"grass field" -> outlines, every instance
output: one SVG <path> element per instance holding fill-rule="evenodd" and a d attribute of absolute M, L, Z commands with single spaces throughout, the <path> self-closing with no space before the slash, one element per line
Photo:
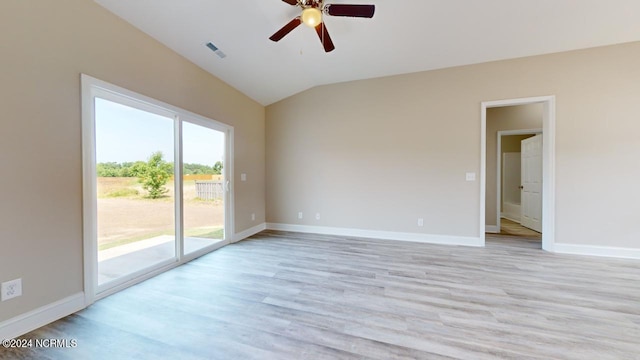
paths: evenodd
<path fill-rule="evenodd" d="M 146 199 L 146 192 L 136 178 L 123 177 L 99 177 L 97 180 L 97 194 L 98 198 L 118 198 L 141 199 Z M 195 185 L 195 180 L 185 180 L 183 183 L 183 197 L 185 202 L 208 202 L 197 197 Z M 165 186 L 168 191 L 164 199 L 169 201 L 173 201 L 175 191 L 172 181 Z M 214 200 L 209 202 L 215 203 L 216 201 L 220 202 L 222 200 Z"/>
<path fill-rule="evenodd" d="M 97 188 L 98 198 L 127 197 L 140 197 L 143 192 L 142 186 L 139 183 L 137 178 L 102 177 L 97 177 Z"/>
<path fill-rule="evenodd" d="M 158 199 L 149 199 L 145 197 L 146 193 L 136 178 L 112 178 L 98 177 L 97 182 L 98 212 L 98 248 L 102 250 L 162 235 L 173 235 L 175 230 L 174 211 L 174 189 L 172 184 L 167 184 L 168 192 L 165 197 Z M 223 237 L 224 209 L 222 200 L 207 201 L 196 198 L 195 181 L 185 181 L 183 185 L 184 223 L 184 236 L 219 239 Z"/>

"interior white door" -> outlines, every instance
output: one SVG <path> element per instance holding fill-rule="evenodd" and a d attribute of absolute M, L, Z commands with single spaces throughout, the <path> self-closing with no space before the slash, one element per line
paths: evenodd
<path fill-rule="evenodd" d="M 535 136 L 521 141 L 521 179 L 522 183 L 521 188 L 521 224 L 526 227 L 538 232 L 542 232 L 542 140 L 542 135 L 539 134 Z"/>

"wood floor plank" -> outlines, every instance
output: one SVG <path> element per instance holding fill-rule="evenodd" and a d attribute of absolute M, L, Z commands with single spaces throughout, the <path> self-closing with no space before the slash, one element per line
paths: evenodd
<path fill-rule="evenodd" d="M 78 340 L 78 347 L 70 349 L 0 349 L 0 359 L 379 359 L 617 359 L 640 359 L 640 261 L 551 254 L 540 250 L 540 241 L 501 235 L 487 238 L 486 248 L 451 246 L 272 231 L 265 231 L 244 241 L 227 246 L 168 272 L 99 301 L 88 308 L 23 336 L 27 339 L 57 338 Z"/>

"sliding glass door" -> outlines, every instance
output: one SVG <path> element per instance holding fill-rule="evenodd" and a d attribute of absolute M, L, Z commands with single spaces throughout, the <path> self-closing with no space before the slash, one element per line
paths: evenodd
<path fill-rule="evenodd" d="M 208 252 L 229 242 L 231 191 L 232 186 L 228 180 L 232 165 L 230 153 L 233 129 L 225 125 L 83 75 L 83 123 L 85 258 L 85 287 L 90 297 L 88 302 Z"/>
<path fill-rule="evenodd" d="M 225 233 L 225 196 L 226 181 L 224 175 L 224 165 L 225 133 L 217 130 L 185 121 L 182 125 L 183 161 L 183 172 L 182 177 L 184 254 L 191 254 L 209 246 L 223 241 Z"/>
<path fill-rule="evenodd" d="M 173 182 L 174 146 L 174 118 L 100 98 L 95 98 L 96 157 L 96 180 L 98 272 L 98 287 L 164 263 L 176 261 L 175 212 L 175 188 Z"/>

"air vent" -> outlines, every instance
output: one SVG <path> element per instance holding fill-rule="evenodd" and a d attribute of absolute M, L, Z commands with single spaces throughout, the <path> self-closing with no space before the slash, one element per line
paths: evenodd
<path fill-rule="evenodd" d="M 213 43 L 210 42 L 206 44 L 207 47 L 212 50 L 215 54 L 221 58 L 225 58 L 226 56 L 226 54 L 221 51 L 218 47 L 213 44 Z"/>

